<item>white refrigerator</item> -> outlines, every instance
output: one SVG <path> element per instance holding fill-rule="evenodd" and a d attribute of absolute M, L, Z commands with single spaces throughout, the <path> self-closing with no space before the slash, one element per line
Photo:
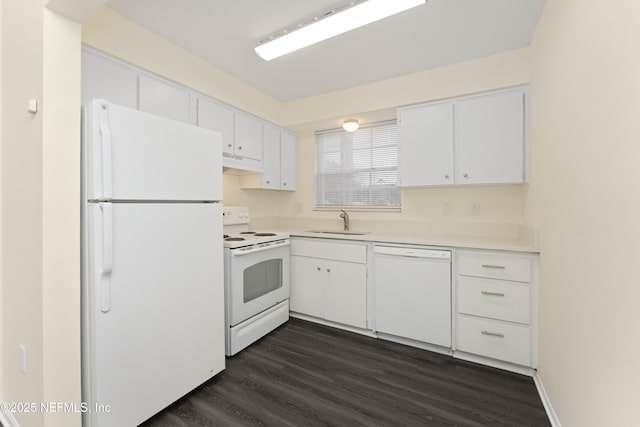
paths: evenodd
<path fill-rule="evenodd" d="M 224 309 L 222 225 L 222 162 L 221 137 L 219 133 L 109 103 L 103 100 L 94 100 L 86 105 L 83 116 L 82 293 L 82 390 L 86 411 L 83 415 L 83 425 L 95 427 L 134 426 L 147 419 L 224 369 Z"/>

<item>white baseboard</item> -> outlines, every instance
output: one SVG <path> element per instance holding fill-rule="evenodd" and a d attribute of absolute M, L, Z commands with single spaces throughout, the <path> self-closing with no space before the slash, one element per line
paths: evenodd
<path fill-rule="evenodd" d="M 0 425 L 6 427 L 19 427 L 18 423 L 10 412 L 5 412 L 1 410 L 0 411 Z"/>
<path fill-rule="evenodd" d="M 552 427 L 561 427 L 560 422 L 554 410 L 550 400 L 547 394 L 541 379 L 538 372 L 536 372 L 533 377 L 534 382 L 537 389 L 542 402 Z"/>

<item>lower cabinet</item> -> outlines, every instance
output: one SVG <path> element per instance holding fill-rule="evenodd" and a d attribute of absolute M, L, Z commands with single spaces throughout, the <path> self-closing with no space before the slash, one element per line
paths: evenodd
<path fill-rule="evenodd" d="M 366 244 L 336 242 L 330 239 L 305 239 L 293 238 L 291 244 L 291 257 L 290 262 L 291 276 L 290 311 L 346 325 L 362 328 L 367 328 L 367 281 Z"/>
<path fill-rule="evenodd" d="M 292 237 L 290 253 L 290 310 L 294 314 L 368 330 L 380 338 L 389 339 L 399 338 L 399 342 L 435 345 L 452 351 L 452 356 L 522 373 L 529 373 L 537 367 L 537 274 L 538 258 L 537 254 L 473 249 L 457 249 L 453 251 L 455 259 L 453 270 L 430 263 L 429 270 L 417 269 L 416 260 L 387 259 L 373 249 L 368 249 L 370 243 L 326 238 Z M 449 286 L 429 287 L 430 283 L 449 284 L 453 272 L 455 280 L 453 290 Z M 369 283 L 368 268 L 374 270 L 373 282 Z M 424 281 L 427 276 L 438 280 Z M 367 319 L 375 320 L 375 328 Z"/>
<path fill-rule="evenodd" d="M 536 368 L 536 311 L 536 271 L 537 259 L 535 255 L 480 251 L 457 251 L 457 306 L 456 329 L 456 350 L 505 362 L 528 367 Z"/>

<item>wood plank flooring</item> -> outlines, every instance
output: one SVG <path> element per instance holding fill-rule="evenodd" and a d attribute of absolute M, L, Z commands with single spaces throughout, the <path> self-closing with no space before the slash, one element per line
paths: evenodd
<path fill-rule="evenodd" d="M 227 369 L 145 423 L 144 427 L 185 426 L 499 426 L 550 426 L 531 378 L 459 360 L 446 356 L 335 329 L 292 318 L 286 324 L 235 356 L 227 359 Z"/>

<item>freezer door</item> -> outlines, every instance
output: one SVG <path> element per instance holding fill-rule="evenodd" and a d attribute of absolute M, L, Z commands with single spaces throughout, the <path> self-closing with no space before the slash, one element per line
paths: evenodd
<path fill-rule="evenodd" d="M 131 426 L 139 424 L 224 369 L 224 301 L 221 204 L 87 203 L 87 241 L 88 252 L 85 280 L 83 284 L 83 301 L 86 306 L 83 328 L 83 399 L 92 408 L 103 408 L 85 414 L 84 426 Z"/>
<path fill-rule="evenodd" d="M 86 200 L 222 200 L 222 162 L 221 135 L 217 132 L 99 100 L 93 100 L 85 106 L 83 147 Z"/>

